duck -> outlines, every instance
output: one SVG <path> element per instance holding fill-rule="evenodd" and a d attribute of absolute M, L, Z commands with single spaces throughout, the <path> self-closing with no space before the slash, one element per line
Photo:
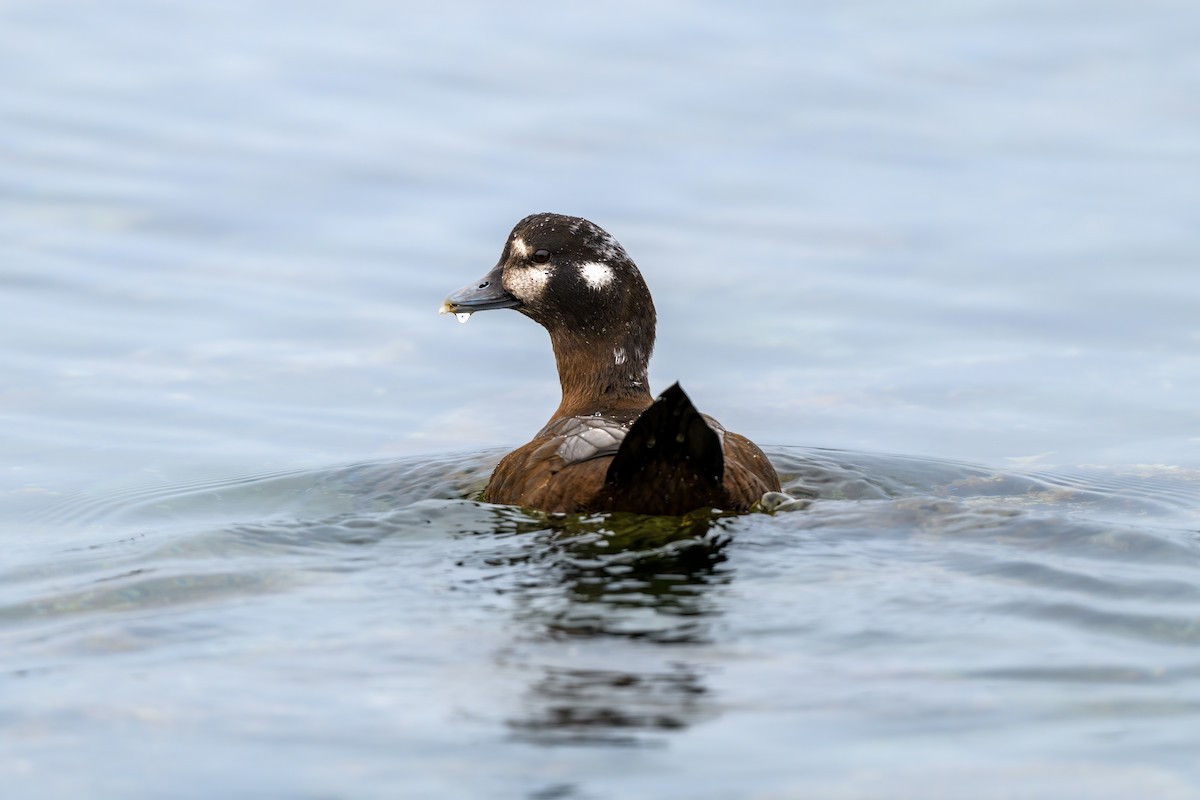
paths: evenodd
<path fill-rule="evenodd" d="M 780 478 L 762 450 L 747 438 L 725 429 L 713 417 L 700 413 L 677 382 L 654 398 L 649 391 L 648 368 L 656 336 L 656 312 L 649 288 L 633 260 L 613 236 L 586 218 L 539 212 L 521 219 L 510 232 L 497 263 L 484 277 L 448 295 L 439 310 L 464 322 L 475 312 L 512 308 L 546 328 L 555 355 L 562 400 L 547 423 L 529 442 L 504 456 L 497 464 L 482 495 L 483 501 L 556 513 L 628 512 L 648 515 L 681 516 L 704 508 L 744 514 L 766 493 L 780 491 Z"/>

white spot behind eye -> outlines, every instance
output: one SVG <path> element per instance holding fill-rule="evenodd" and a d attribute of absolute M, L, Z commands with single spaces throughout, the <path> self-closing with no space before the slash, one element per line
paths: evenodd
<path fill-rule="evenodd" d="M 591 289 L 598 290 L 603 289 L 611 283 L 613 279 L 613 272 L 611 267 L 597 262 L 587 262 L 579 265 L 579 271 L 581 276 Z"/>
<path fill-rule="evenodd" d="M 618 347 L 613 350 L 615 364 L 620 365 L 626 362 L 627 358 L 624 348 Z"/>
<path fill-rule="evenodd" d="M 529 249 L 527 245 L 521 237 L 515 237 L 512 241 L 512 246 L 511 248 L 514 253 L 521 257 L 525 257 L 528 255 Z"/>

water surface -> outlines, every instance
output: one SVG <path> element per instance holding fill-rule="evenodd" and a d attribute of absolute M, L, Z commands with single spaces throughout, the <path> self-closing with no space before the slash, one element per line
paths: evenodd
<path fill-rule="evenodd" d="M 382 3 L 98 4 L 49 1 L 0 8 L 0 544 L 0 772 L 9 797 L 607 797 L 1200 797 L 1194 745 L 1200 726 L 1200 322 L 1200 143 L 1200 15 L 1174 2 L 805 5 L 609 4 L 591 9 L 451 3 L 424 10 Z M 546 335 L 518 314 L 479 314 L 463 327 L 434 315 L 442 296 L 490 269 L 513 222 L 542 209 L 587 216 L 615 233 L 644 270 L 660 313 L 654 387 L 680 380 L 704 410 L 762 443 L 805 508 L 731 518 L 553 518 L 473 501 L 499 455 L 537 430 L 558 400 Z"/>

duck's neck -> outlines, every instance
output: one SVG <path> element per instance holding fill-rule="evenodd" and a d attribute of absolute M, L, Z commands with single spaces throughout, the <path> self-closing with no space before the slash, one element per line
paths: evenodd
<path fill-rule="evenodd" d="M 554 417 L 589 415 L 602 412 L 645 409 L 653 402 L 648 383 L 648 363 L 653 347 L 653 327 L 647 335 L 644 323 L 623 326 L 623 335 L 614 338 L 609 331 L 550 331 L 562 392 L 562 400 Z"/>

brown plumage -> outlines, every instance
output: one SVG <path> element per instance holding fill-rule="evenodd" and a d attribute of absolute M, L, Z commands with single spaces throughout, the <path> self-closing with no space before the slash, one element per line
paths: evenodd
<path fill-rule="evenodd" d="M 497 466 L 484 493 L 484 500 L 557 512 L 626 511 L 649 514 L 680 515 L 702 507 L 744 512 L 766 492 L 780 490 L 779 478 L 761 450 L 745 437 L 724 430 L 714 419 L 698 413 L 677 383 L 654 400 L 648 391 L 647 368 L 655 338 L 655 311 L 647 286 L 632 260 L 609 234 L 585 219 L 540 213 L 524 219 L 512 230 L 496 267 L 487 276 L 446 298 L 442 312 L 464 313 L 497 308 L 515 308 L 548 329 L 556 359 L 563 399 L 547 425 L 527 444 L 506 455 Z"/>

